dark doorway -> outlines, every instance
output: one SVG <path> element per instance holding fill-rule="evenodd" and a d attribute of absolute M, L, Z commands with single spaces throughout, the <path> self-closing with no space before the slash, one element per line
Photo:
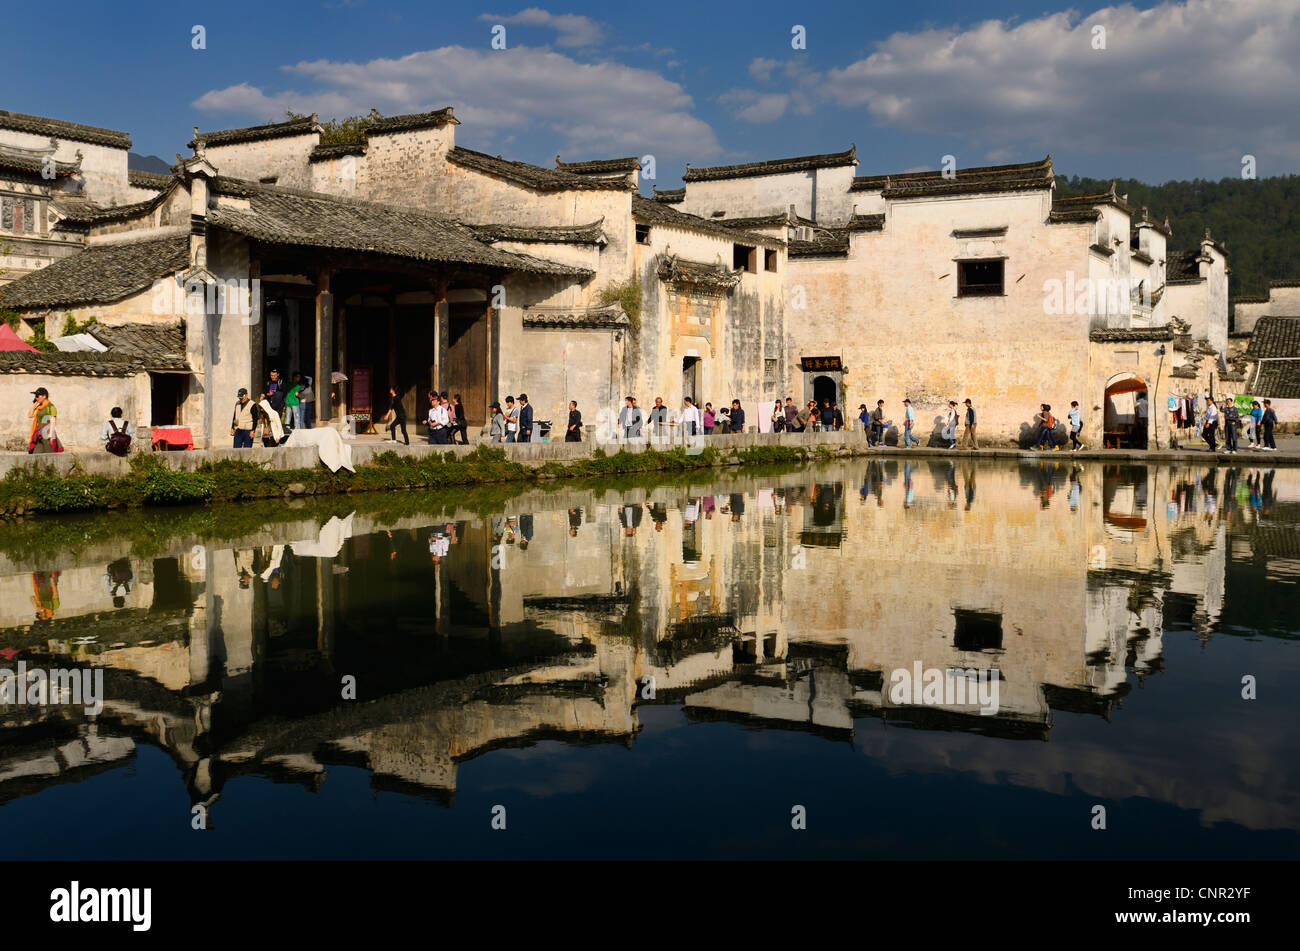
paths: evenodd
<path fill-rule="evenodd" d="M 436 312 L 433 305 L 422 305 L 397 307 L 395 324 L 397 379 L 402 397 L 402 404 L 408 418 L 408 423 L 425 424 L 429 407 L 428 394 L 432 388 L 434 365 L 436 361 L 437 335 Z"/>
<path fill-rule="evenodd" d="M 813 397 L 820 408 L 826 400 L 838 404 L 838 388 L 835 381 L 830 377 L 822 375 L 815 378 L 813 382 Z"/>
<path fill-rule="evenodd" d="M 698 369 L 700 361 L 699 357 L 685 357 L 683 361 L 682 382 L 682 398 L 690 398 L 693 403 L 698 403 L 697 391 L 698 381 Z"/>
<path fill-rule="evenodd" d="M 181 406 L 189 387 L 189 374 L 173 373 L 150 373 L 150 426 L 167 426 L 181 424 Z"/>
<path fill-rule="evenodd" d="M 955 623 L 954 647 L 960 651 L 972 652 L 1002 649 L 1002 615 L 998 613 L 976 611 L 964 609 L 954 609 Z"/>

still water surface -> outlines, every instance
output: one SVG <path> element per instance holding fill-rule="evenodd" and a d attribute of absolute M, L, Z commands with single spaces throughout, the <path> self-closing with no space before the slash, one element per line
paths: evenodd
<path fill-rule="evenodd" d="M 70 705 L 0 706 L 0 856 L 58 858 L 1300 858 L 1299 676 L 1300 469 L 1075 465 L 1067 458 L 1023 464 L 865 459 L 789 470 L 697 474 L 665 482 L 474 490 L 38 521 L 0 527 L 0 667 L 88 665 L 105 669 L 105 707 L 96 717 Z M 996 712 L 950 696 L 896 691 L 901 671 L 996 676 Z M 194 831 L 194 805 L 204 806 L 209 829 Z"/>

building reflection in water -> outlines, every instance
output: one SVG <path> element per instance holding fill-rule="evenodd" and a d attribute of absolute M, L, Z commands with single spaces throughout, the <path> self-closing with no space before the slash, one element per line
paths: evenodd
<path fill-rule="evenodd" d="M 459 763 L 493 749 L 549 739 L 634 745 L 642 705 L 679 705 L 696 721 L 727 720 L 848 739 L 879 726 L 1047 742 L 1060 712 L 1114 719 L 1127 693 L 1161 671 L 1166 628 L 1190 629 L 1207 644 L 1219 630 L 1230 563 L 1265 583 L 1293 585 L 1300 573 L 1294 520 L 1300 480 L 1288 471 L 1094 464 L 1054 458 L 1017 464 L 876 459 L 776 476 L 718 476 L 716 488 L 527 492 L 493 516 L 378 518 L 361 514 L 272 523 L 254 535 L 209 546 L 177 538 L 169 555 L 141 560 L 113 548 L 47 553 L 38 567 L 0 555 L 0 654 L 5 665 L 63 658 L 107 668 L 105 710 L 96 719 L 60 706 L 0 708 L 0 802 L 128 763 L 141 742 L 163 748 L 178 766 L 192 801 L 212 805 L 233 777 L 255 774 L 318 788 L 333 764 L 363 767 L 377 786 L 453 801 Z M 1000 711 L 984 717 L 970 704 L 899 705 L 889 697 L 890 671 L 924 667 L 997 670 Z M 868 755 L 894 755 L 878 738 L 861 743 Z M 343 678 L 355 677 L 357 701 L 343 699 Z M 1285 598 L 1264 585 L 1260 600 Z"/>

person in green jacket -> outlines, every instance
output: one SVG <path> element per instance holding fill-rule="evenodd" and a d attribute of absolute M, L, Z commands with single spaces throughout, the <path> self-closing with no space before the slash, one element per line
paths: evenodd
<path fill-rule="evenodd" d="M 291 428 L 295 429 L 304 428 L 306 424 L 305 419 L 305 408 L 300 397 L 303 387 L 302 373 L 295 371 L 292 375 L 292 382 L 285 399 L 285 405 L 288 411 Z"/>

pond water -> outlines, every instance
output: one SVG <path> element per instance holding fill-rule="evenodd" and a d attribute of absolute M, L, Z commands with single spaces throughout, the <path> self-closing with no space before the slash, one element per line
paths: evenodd
<path fill-rule="evenodd" d="M 38 520 L 0 526 L 0 667 L 102 670 L 102 708 L 95 714 L 63 694 L 0 706 L 0 855 L 81 858 L 1300 858 L 1297 584 L 1300 580 L 1300 469 L 1078 464 L 1067 458 L 1023 462 L 856 460 L 791 469 L 706 472 L 654 481 L 474 489 Z"/>

